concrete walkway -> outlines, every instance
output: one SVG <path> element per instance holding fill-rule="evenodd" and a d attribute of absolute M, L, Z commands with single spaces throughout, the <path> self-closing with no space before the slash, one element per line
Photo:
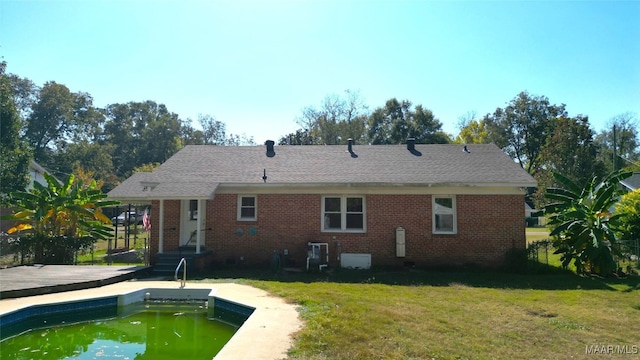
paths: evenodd
<path fill-rule="evenodd" d="M 286 359 L 288 350 L 292 345 L 292 336 L 302 328 L 303 324 L 298 315 L 296 306 L 286 303 L 283 299 L 272 296 L 264 291 L 249 286 L 232 283 L 187 283 L 185 288 L 201 288 L 216 289 L 216 296 L 222 298 L 250 306 L 255 308 L 254 312 L 215 358 L 216 360 L 269 359 Z M 154 281 L 132 280 L 94 288 L 18 298 L 0 300 L 0 315 L 22 308 L 33 305 L 61 302 L 128 293 L 132 291 L 147 288 L 179 288 L 179 282 L 169 281 Z"/>

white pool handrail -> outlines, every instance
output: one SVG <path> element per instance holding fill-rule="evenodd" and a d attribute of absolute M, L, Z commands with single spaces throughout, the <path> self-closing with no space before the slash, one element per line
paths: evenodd
<path fill-rule="evenodd" d="M 182 258 L 176 268 L 174 277 L 177 282 L 178 278 L 178 272 L 181 265 L 183 265 L 183 276 L 181 280 L 180 278 L 180 288 L 184 288 L 186 284 L 186 271 L 187 266 L 186 259 L 184 258 Z"/>

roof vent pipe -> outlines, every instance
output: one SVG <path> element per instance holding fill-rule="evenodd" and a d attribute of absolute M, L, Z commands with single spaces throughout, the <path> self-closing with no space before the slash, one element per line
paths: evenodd
<path fill-rule="evenodd" d="M 408 138 L 407 141 L 407 149 L 412 152 L 415 151 L 415 138 Z"/>
<path fill-rule="evenodd" d="M 348 141 L 348 152 L 351 153 L 353 152 L 353 139 L 350 138 L 346 141 Z"/>
<path fill-rule="evenodd" d="M 266 153 L 267 157 L 271 157 L 275 156 L 275 152 L 274 147 L 275 142 L 272 140 L 268 140 L 265 142 L 266 148 Z"/>

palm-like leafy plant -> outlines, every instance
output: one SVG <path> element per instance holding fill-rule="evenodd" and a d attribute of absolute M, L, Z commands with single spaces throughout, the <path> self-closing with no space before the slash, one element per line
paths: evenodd
<path fill-rule="evenodd" d="M 110 236 L 110 228 L 104 224 L 110 224 L 110 219 L 102 213 L 102 207 L 117 205 L 117 201 L 104 200 L 107 196 L 98 189 L 95 181 L 85 185 L 83 181 L 75 181 L 73 174 L 62 184 L 52 176 L 45 173 L 44 177 L 47 183 L 46 187 L 36 182 L 30 191 L 22 191 L 9 194 L 9 204 L 16 208 L 13 214 L 5 218 L 16 220 L 16 225 L 7 231 L 11 234 L 17 232 L 28 231 L 29 235 L 20 239 L 22 251 L 27 250 L 33 252 L 36 262 L 45 262 L 68 263 L 73 252 L 90 245 L 96 240 L 105 239 Z"/>
<path fill-rule="evenodd" d="M 595 176 L 582 188 L 564 176 L 556 173 L 553 178 L 564 188 L 548 188 L 545 197 L 555 202 L 545 206 L 543 211 L 549 220 L 549 224 L 552 228 L 550 235 L 556 237 L 554 244 L 557 253 L 561 255 L 562 265 L 567 267 L 573 260 L 578 273 L 592 272 L 602 275 L 611 274 L 616 268 L 615 256 L 621 256 L 615 230 L 620 220 L 620 215 L 611 214 L 610 210 L 618 200 L 621 192 L 618 188 L 619 181 L 631 176 L 630 172 L 618 171 L 608 175 L 600 182 Z"/>

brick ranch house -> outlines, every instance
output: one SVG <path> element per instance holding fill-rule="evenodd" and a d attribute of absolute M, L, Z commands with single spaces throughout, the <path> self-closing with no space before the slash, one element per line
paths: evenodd
<path fill-rule="evenodd" d="M 230 265 L 267 266 L 277 259 L 285 266 L 304 268 L 312 259 L 330 266 L 360 267 L 413 265 L 423 267 L 474 264 L 490 267 L 500 266 L 511 249 L 525 249 L 524 188 L 537 186 L 535 180 L 495 145 L 422 145 L 410 139 L 406 145 L 384 145 L 274 146 L 274 141 L 267 141 L 265 146 L 186 146 L 154 171 L 134 174 L 108 194 L 110 198 L 133 204 L 151 204 L 151 225 L 150 246 L 151 264 L 156 264 L 163 254 L 190 250 L 199 255 L 198 267 Z"/>

